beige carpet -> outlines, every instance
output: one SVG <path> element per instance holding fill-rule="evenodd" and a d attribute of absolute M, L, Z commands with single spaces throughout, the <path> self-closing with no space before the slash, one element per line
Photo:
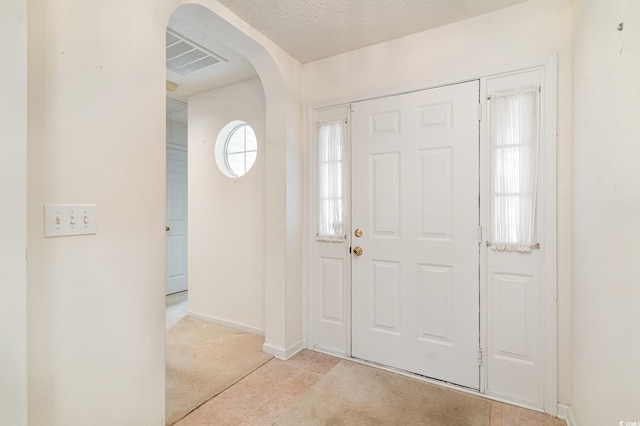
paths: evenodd
<path fill-rule="evenodd" d="M 272 357 L 262 352 L 263 337 L 253 334 L 205 322 L 194 318 L 187 317 L 182 319 L 174 326 L 167 331 L 166 342 L 166 424 L 171 425 L 205 402 L 270 360 Z"/>
<path fill-rule="evenodd" d="M 341 361 L 298 401 L 276 419 L 274 425 L 415 425 L 462 426 L 466 425 L 481 426 L 490 424 L 490 403 L 482 399 L 445 389 L 414 379 L 348 361 Z"/>

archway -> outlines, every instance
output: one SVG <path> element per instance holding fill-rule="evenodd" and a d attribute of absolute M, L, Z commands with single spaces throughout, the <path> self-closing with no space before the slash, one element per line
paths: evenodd
<path fill-rule="evenodd" d="M 300 64 L 291 58 L 278 47 L 216 2 L 212 1 L 199 4 L 174 4 L 168 16 L 187 16 L 191 24 L 205 31 L 213 33 L 227 45 L 248 59 L 256 69 L 264 90 L 266 111 L 265 122 L 265 154 L 266 159 L 265 182 L 265 230 L 265 342 L 263 350 L 280 358 L 287 358 L 302 348 L 303 344 L 301 287 L 302 271 L 302 221 L 301 112 L 300 101 L 297 97 L 300 68 Z"/>

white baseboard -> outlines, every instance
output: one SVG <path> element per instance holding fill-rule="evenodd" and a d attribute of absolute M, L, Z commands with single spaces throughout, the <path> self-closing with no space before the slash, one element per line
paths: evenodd
<path fill-rule="evenodd" d="M 236 329 L 263 336 L 265 335 L 264 329 L 260 329 L 243 323 L 224 319 L 220 318 L 210 315 L 187 310 L 186 315 L 195 318 L 208 322 Z"/>
<path fill-rule="evenodd" d="M 566 420 L 568 416 L 569 406 L 559 403 L 557 405 L 557 418 L 561 419 L 562 420 Z"/>
<path fill-rule="evenodd" d="M 295 355 L 302 350 L 306 348 L 306 339 L 302 339 L 285 349 L 269 344 L 265 342 L 263 345 L 263 352 L 272 355 L 277 358 L 285 361 L 289 359 Z"/>
<path fill-rule="evenodd" d="M 558 403 L 557 413 L 557 417 L 562 420 L 565 420 L 568 426 L 576 426 L 576 423 L 571 410 L 571 406 L 566 405 L 564 404 Z"/>

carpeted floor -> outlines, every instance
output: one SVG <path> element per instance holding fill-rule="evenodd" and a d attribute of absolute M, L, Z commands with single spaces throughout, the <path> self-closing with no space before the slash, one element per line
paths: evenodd
<path fill-rule="evenodd" d="M 213 324 L 189 317 L 185 317 L 167 331 L 166 342 L 166 424 L 171 425 L 199 406 L 269 361 L 272 357 L 262 352 L 263 337 L 258 335 Z"/>
<path fill-rule="evenodd" d="M 488 401 L 462 393 L 448 390 L 411 378 L 355 363 L 341 360 L 334 368 L 321 379 L 300 399 L 277 418 L 274 424 L 280 426 L 297 425 L 415 425 L 462 426 L 466 425 L 485 426 L 490 425 L 491 407 Z"/>

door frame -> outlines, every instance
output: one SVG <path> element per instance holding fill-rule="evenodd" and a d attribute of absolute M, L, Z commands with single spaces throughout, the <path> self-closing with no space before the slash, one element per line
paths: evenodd
<path fill-rule="evenodd" d="M 544 94 L 541 103 L 541 137 L 545 142 L 545 148 L 540 156 L 543 166 L 540 176 L 541 188 L 544 195 L 541 220 L 544 224 L 542 238 L 545 248 L 541 254 L 541 276 L 543 297 L 541 301 L 541 312 L 544 323 L 544 333 L 542 340 L 544 359 L 544 389 L 543 406 L 544 412 L 556 416 L 558 408 L 557 381 L 558 376 L 557 347 L 558 326 L 557 321 L 557 165 L 556 160 L 557 142 L 557 53 L 499 66 L 489 67 L 396 88 L 383 90 L 377 90 L 308 105 L 306 118 L 307 132 L 307 230 L 306 234 L 307 258 L 307 348 L 351 359 L 350 344 L 344 354 L 316 345 L 315 323 L 317 316 L 317 246 L 315 240 L 315 209 L 316 181 L 313 175 L 316 158 L 314 148 L 316 111 L 333 107 L 347 106 L 351 103 L 477 80 L 481 81 L 481 114 L 486 115 L 486 95 L 483 83 L 488 78 L 530 70 L 540 70 Z M 481 249 L 480 258 L 480 345 L 485 357 L 487 345 L 487 305 L 486 250 Z M 486 172 L 486 119 L 480 122 L 480 167 L 481 185 Z M 350 339 L 351 298 L 351 280 L 346 285 L 348 331 L 344 339 Z M 480 375 L 480 394 L 490 399 L 501 400 L 484 394 L 487 376 L 487 362 L 483 362 Z M 481 224 L 486 231 L 486 216 L 481 209 Z M 478 394 L 456 385 L 449 385 L 459 390 Z M 486 197 L 486 191 L 482 189 L 481 196 Z M 424 379 L 442 385 L 440 381 Z M 351 235 L 346 246 L 351 246 Z M 346 143 L 350 148 L 350 140 Z M 348 267 L 349 279 L 351 273 Z"/>

